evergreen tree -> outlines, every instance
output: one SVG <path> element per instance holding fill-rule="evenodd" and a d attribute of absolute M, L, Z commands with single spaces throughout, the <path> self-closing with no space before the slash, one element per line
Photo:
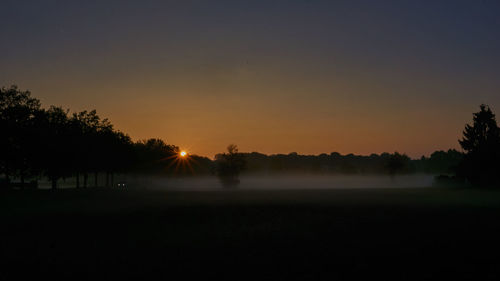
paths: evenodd
<path fill-rule="evenodd" d="M 480 106 L 480 111 L 473 114 L 473 121 L 472 125 L 467 124 L 463 132 L 463 137 L 459 142 L 466 154 L 460 166 L 459 175 L 463 176 L 472 183 L 479 185 L 491 185 L 499 182 L 500 166 L 500 129 L 497 124 L 495 116 L 489 107 L 484 104 Z"/>

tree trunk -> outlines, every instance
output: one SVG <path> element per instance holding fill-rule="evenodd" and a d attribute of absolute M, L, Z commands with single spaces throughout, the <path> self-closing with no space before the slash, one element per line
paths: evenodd
<path fill-rule="evenodd" d="M 111 187 L 115 186 L 114 185 L 114 175 L 115 174 L 111 173 Z"/>
<path fill-rule="evenodd" d="M 21 169 L 20 179 L 21 183 L 21 187 L 20 187 L 22 191 L 24 188 L 25 179 L 24 175 L 24 171 L 25 170 Z"/>
<path fill-rule="evenodd" d="M 80 181 L 79 172 L 76 172 L 76 188 L 80 188 Z"/>
<path fill-rule="evenodd" d="M 5 176 L 7 183 L 7 185 L 10 185 L 10 183 L 9 168 L 8 163 L 6 163 L 5 166 Z"/>
<path fill-rule="evenodd" d="M 94 184 L 96 188 L 98 185 L 98 172 L 95 172 L 95 184 Z"/>
<path fill-rule="evenodd" d="M 109 176 L 109 172 L 106 172 L 106 187 L 109 187 L 109 183 L 110 177 Z"/>
<path fill-rule="evenodd" d="M 83 180 L 84 178 L 83 186 L 84 188 L 88 188 L 87 187 L 88 173 L 84 173 L 84 177 Z"/>
<path fill-rule="evenodd" d="M 51 180 L 52 184 L 52 188 L 53 190 L 57 189 L 57 179 L 53 179 Z"/>

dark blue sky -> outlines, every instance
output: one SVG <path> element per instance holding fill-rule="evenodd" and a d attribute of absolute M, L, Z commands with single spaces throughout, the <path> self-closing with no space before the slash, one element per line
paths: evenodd
<path fill-rule="evenodd" d="M 493 110 L 500 109 L 500 1 L 192 1 L 0 1 L 2 13 L 0 56 L 0 85 L 18 84 L 22 89 L 29 89 L 46 104 L 60 104 L 75 110 L 95 108 L 134 138 L 158 137 L 208 156 L 224 149 L 227 143 L 235 142 L 245 151 L 255 150 L 268 153 L 315 153 L 336 151 L 366 154 L 373 152 L 394 151 L 406 152 L 415 157 L 440 149 L 455 147 L 462 129 L 480 103 L 490 104 Z"/>

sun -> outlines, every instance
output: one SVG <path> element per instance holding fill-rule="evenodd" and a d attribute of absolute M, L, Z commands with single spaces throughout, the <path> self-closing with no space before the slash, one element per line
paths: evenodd
<path fill-rule="evenodd" d="M 169 161 L 170 163 L 164 169 L 169 170 L 173 165 L 174 169 L 174 173 L 178 173 L 178 172 L 183 174 L 187 172 L 194 174 L 194 170 L 192 166 L 193 164 L 196 165 L 197 161 L 192 157 L 190 155 L 187 150 L 178 150 L 177 153 L 173 154 L 168 157 L 164 158 L 164 160 L 171 160 Z"/>

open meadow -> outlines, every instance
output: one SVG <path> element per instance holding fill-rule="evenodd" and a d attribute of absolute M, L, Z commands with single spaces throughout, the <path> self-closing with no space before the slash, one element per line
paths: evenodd
<path fill-rule="evenodd" d="M 7 280 L 30 276 L 80 280 L 101 278 L 105 280 L 143 279 L 266 280 L 348 280 L 380 277 L 395 280 L 498 280 L 500 276 L 500 191 L 467 189 L 419 188 L 252 190 L 225 189 L 201 191 L 176 191 L 88 188 L 59 190 L 3 191 L 0 197 L 0 216 L 2 227 L 0 243 L 1 263 L 0 279 Z"/>

